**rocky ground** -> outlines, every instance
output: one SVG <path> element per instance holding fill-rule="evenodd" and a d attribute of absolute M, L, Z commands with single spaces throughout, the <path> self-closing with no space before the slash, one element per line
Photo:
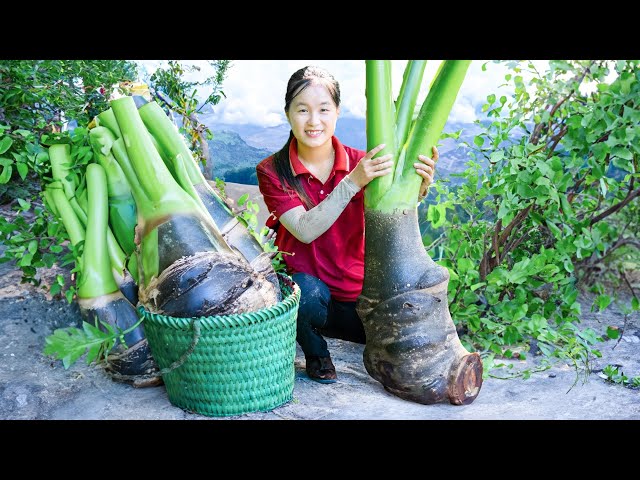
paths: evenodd
<path fill-rule="evenodd" d="M 608 364 L 616 365 L 630 377 L 640 374 L 640 319 L 637 314 L 627 319 L 614 307 L 605 314 L 588 313 L 588 299 L 582 298 L 585 313 L 583 323 L 601 332 L 607 326 L 625 328 L 621 341 L 611 340 L 601 345 L 603 357 L 594 361 L 589 375 L 578 377 L 573 366 L 559 364 L 526 380 L 486 378 L 477 399 L 467 407 L 444 404 L 427 406 L 406 401 L 387 393 L 365 370 L 362 360 L 363 346 L 329 338 L 329 344 L 340 381 L 330 385 L 322 385 L 309 380 L 304 371 L 304 358 L 298 348 L 295 363 L 296 374 L 293 400 L 268 412 L 247 413 L 230 419 L 364 420 L 393 419 L 397 420 L 464 419 L 640 419 L 640 391 L 607 382 L 601 376 L 601 369 Z M 65 371 L 61 362 L 43 355 L 44 339 L 57 328 L 77 324 L 80 320 L 77 304 L 50 298 L 42 291 L 20 282 L 20 271 L 8 263 L 0 266 L 0 419 L 27 420 L 59 420 L 86 419 L 105 420 L 210 419 L 205 416 L 187 412 L 171 404 L 164 386 L 140 389 L 114 382 L 99 367 L 89 366 L 80 361 Z M 515 369 L 524 368 L 527 363 L 515 361 Z"/>
<path fill-rule="evenodd" d="M 295 362 L 295 381 L 292 401 L 267 412 L 254 412 L 232 417 L 209 417 L 185 411 L 173 405 L 169 400 L 164 386 L 139 389 L 112 381 L 101 368 L 79 361 L 66 371 L 61 362 L 43 355 L 44 339 L 57 328 L 80 324 L 80 315 L 76 304 L 49 297 L 43 290 L 20 282 L 21 272 L 11 263 L 0 264 L 0 420 L 189 420 L 225 419 L 246 420 L 280 419 L 301 420 L 443 420 L 466 419 L 505 420 L 519 419 L 576 420 L 619 420 L 640 419 L 640 391 L 606 381 L 602 369 L 607 365 L 615 365 L 630 378 L 640 375 L 640 315 L 636 313 L 626 317 L 615 304 L 601 314 L 590 312 L 591 299 L 584 295 L 580 300 L 583 307 L 582 327 L 591 327 L 601 335 L 609 325 L 624 331 L 620 340 L 608 340 L 600 346 L 603 358 L 593 359 L 590 372 L 578 376 L 573 365 L 558 364 L 525 380 L 519 378 L 504 380 L 491 377 L 485 379 L 479 395 L 472 404 L 464 406 L 442 404 L 426 406 L 403 400 L 389 393 L 366 372 L 362 360 L 363 346 L 335 339 L 328 340 L 339 378 L 336 384 L 324 385 L 309 380 L 304 371 L 304 357 L 298 347 Z M 529 355 L 526 361 L 514 361 L 514 369 L 519 370 L 539 364 L 540 357 Z M 59 271 L 41 271 L 46 282 Z"/>

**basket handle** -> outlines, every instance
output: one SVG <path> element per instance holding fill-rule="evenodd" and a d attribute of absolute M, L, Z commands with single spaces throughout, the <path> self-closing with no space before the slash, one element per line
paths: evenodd
<path fill-rule="evenodd" d="M 200 324 L 200 318 L 194 317 L 191 322 L 191 326 L 193 327 L 194 334 L 190 345 L 186 351 L 175 361 L 169 366 L 154 373 L 137 375 L 128 375 L 111 373 L 111 376 L 123 381 L 143 381 L 148 380 L 162 376 L 178 368 L 183 365 L 195 349 L 200 338 L 201 325 Z"/>
<path fill-rule="evenodd" d="M 169 366 L 152 375 L 161 376 L 166 374 L 178 368 L 183 365 L 195 349 L 197 345 L 200 338 L 200 318 L 194 317 L 192 320 L 191 324 L 194 333 L 193 338 L 189 347 L 181 356 Z"/>

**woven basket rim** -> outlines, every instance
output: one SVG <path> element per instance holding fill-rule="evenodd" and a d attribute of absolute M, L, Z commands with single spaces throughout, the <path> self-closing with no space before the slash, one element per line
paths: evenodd
<path fill-rule="evenodd" d="M 166 327 L 171 327 L 177 330 L 182 329 L 190 329 L 195 321 L 199 322 L 202 329 L 211 329 L 223 327 L 243 327 L 252 324 L 262 322 L 281 314 L 287 311 L 299 302 L 300 294 L 300 287 L 294 282 L 290 276 L 282 273 L 276 273 L 281 284 L 287 285 L 291 288 L 291 292 L 277 304 L 254 311 L 237 314 L 209 316 L 195 317 L 173 317 L 147 311 L 144 306 L 140 306 L 136 309 L 143 317 L 145 322 L 149 321 L 164 325 Z"/>

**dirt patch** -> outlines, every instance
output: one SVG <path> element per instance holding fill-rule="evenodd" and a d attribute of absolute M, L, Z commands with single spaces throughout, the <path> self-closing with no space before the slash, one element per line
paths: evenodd
<path fill-rule="evenodd" d="M 455 406 L 447 404 L 423 405 L 403 400 L 389 393 L 367 373 L 362 361 L 363 346 L 335 339 L 327 339 L 338 374 L 338 383 L 323 386 L 306 377 L 304 357 L 298 346 L 295 361 L 295 380 L 293 400 L 268 412 L 254 412 L 227 418 L 244 420 L 275 419 L 599 419 L 640 419 L 640 396 L 637 391 L 606 382 L 601 369 L 608 365 L 615 365 L 629 377 L 640 375 L 640 314 L 625 315 L 620 305 L 614 304 L 602 313 L 590 311 L 593 296 L 583 294 L 579 299 L 582 309 L 580 328 L 590 327 L 602 335 L 609 325 L 624 332 L 620 340 L 609 340 L 599 345 L 603 357 L 592 360 L 591 373 L 578 378 L 572 365 L 560 363 L 525 380 L 485 379 L 477 399 L 471 405 Z M 79 361 L 67 370 L 58 362 L 42 354 L 46 339 L 56 328 L 81 325 L 81 316 L 76 302 L 70 304 L 64 299 L 50 297 L 44 289 L 20 282 L 22 273 L 13 263 L 0 264 L 0 419 L 207 419 L 212 418 L 188 412 L 172 405 L 163 386 L 139 389 L 112 381 L 101 368 Z M 54 268 L 37 272 L 44 283 L 51 283 L 57 274 L 70 275 L 66 269 Z M 514 361 L 514 369 L 535 368 L 541 357 L 529 354 L 526 361 Z M 631 296 L 621 291 L 622 300 L 628 302 Z"/>

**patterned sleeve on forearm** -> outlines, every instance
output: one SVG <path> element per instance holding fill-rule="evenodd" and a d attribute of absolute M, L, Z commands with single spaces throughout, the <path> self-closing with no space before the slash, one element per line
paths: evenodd
<path fill-rule="evenodd" d="M 352 198 L 360 189 L 347 175 L 325 199 L 312 209 L 306 211 L 303 206 L 298 206 L 287 211 L 280 216 L 280 223 L 293 235 L 299 240 L 304 243 L 310 243 L 328 230 L 344 210 Z"/>

